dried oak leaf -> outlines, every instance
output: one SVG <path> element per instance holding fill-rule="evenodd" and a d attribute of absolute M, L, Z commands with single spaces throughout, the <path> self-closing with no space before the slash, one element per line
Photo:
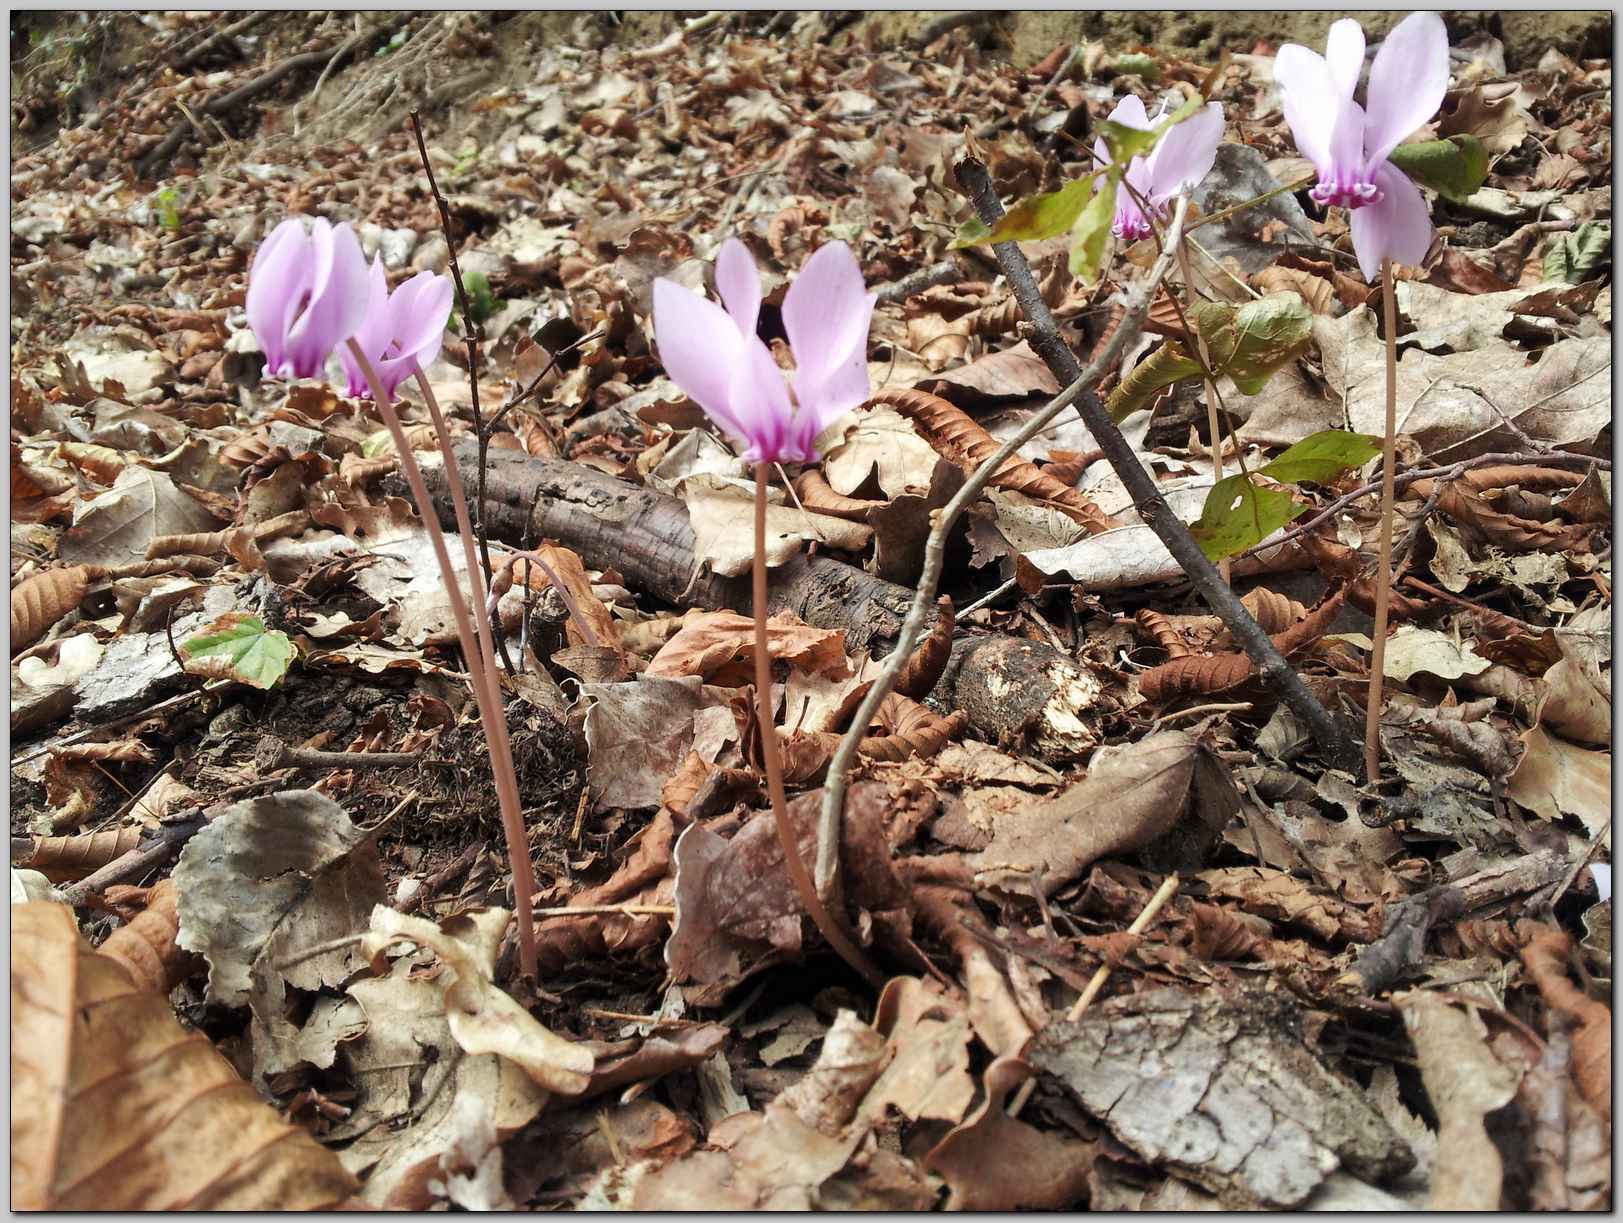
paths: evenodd
<path fill-rule="evenodd" d="M 1025 888 L 1038 873 L 1044 894 L 1051 894 L 1105 855 L 1144 847 L 1169 831 L 1182 817 L 1190 791 L 1198 747 L 1195 738 L 1181 731 L 1165 731 L 1117 748 L 1099 748 L 1084 779 L 1054 796 L 1006 814 L 996 827 L 991 844 L 971 859 L 980 885 Z"/>
<path fill-rule="evenodd" d="M 24 1210 L 330 1210 L 348 1201 L 357 1185 L 334 1155 L 262 1102 L 200 1032 L 183 1029 L 163 994 L 135 987 L 123 965 L 84 946 L 69 908 L 45 901 L 12 907 L 12 1206 Z"/>
<path fill-rule="evenodd" d="M 115 931 L 99 949 L 100 953 L 123 964 L 138 987 L 166 995 L 197 967 L 196 958 L 179 947 L 178 895 L 173 879 L 165 879 L 145 891 L 145 907 L 129 923 Z"/>
<path fill-rule="evenodd" d="M 1059 1079 L 1087 1112 L 1103 1121 L 1115 1138 L 1141 1158 L 1209 1189 L 1231 1208 L 1281 1208 L 1299 1204 L 1340 1167 L 1376 1184 L 1400 1175 L 1415 1164 L 1412 1152 L 1356 1086 L 1328 1069 L 1304 1041 L 1299 1012 L 1286 996 L 1260 992 L 1228 993 L 1161 988 L 1109 1000 L 1075 1020 L 1051 1022 L 1035 1039 L 1026 1060 Z"/>
<path fill-rule="evenodd" d="M 10 617 L 11 648 L 13 655 L 35 642 L 67 614 L 77 609 L 95 575 L 95 567 L 75 564 L 69 567 L 46 570 L 25 579 L 11 590 Z"/>
<path fill-rule="evenodd" d="M 940 453 L 969 472 L 997 452 L 1000 444 L 959 408 L 940 398 L 921 391 L 883 390 L 872 401 L 893 407 L 911 422 Z M 1051 503 L 1093 534 L 1100 534 L 1123 525 L 1107 515 L 1087 496 L 1049 475 L 1028 461 L 1011 455 L 991 481 L 996 486 L 1024 494 L 1036 500 Z"/>
<path fill-rule="evenodd" d="M 645 669 L 645 676 L 664 678 L 698 676 L 722 686 L 741 686 L 754 680 L 754 619 L 728 611 L 688 613 L 679 632 L 661 648 Z M 769 655 L 812 674 L 840 678 L 849 673 L 842 631 L 814 628 L 786 611 L 770 616 L 767 626 Z"/>

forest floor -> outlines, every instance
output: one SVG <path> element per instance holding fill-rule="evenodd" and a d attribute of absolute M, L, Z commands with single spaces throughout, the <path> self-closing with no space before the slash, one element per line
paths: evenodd
<path fill-rule="evenodd" d="M 868 354 L 874 398 L 824 437 L 824 457 L 773 491 L 775 696 L 805 855 L 830 755 L 899 630 L 936 512 L 981 459 L 1060 390 L 989 246 L 952 248 L 971 209 L 958 168 L 977 157 L 1006 205 L 1081 176 L 1096 127 L 1122 96 L 1221 101 L 1227 141 L 1193 204 L 1205 216 L 1309 174 L 1281 114 L 1266 35 L 1194 27 L 1157 45 L 1047 27 L 830 14 L 124 13 L 12 17 L 11 712 L 13 1206 L 58 1207 L 825 1209 L 1603 1209 L 1611 1203 L 1612 67 L 1586 29 L 1451 22 L 1450 92 L 1423 138 L 1475 135 L 1493 158 L 1485 185 L 1459 203 L 1436 198 L 1431 254 L 1396 280 L 1400 493 L 1380 777 L 1335 769 L 1194 593 L 1074 410 L 1019 451 L 1029 464 L 979 497 L 949 546 L 941 612 L 862 747 L 839 846 L 845 917 L 889 981 L 878 992 L 832 953 L 799 908 L 767 805 L 751 688 L 749 472 L 660 368 L 649 316 L 657 276 L 703 292 L 720 242 L 740 236 L 763 268 L 762 337 L 783 348 L 782 293 L 819 244 L 847 241 L 879 296 Z M 395 282 L 457 263 L 478 335 L 472 379 L 461 307 L 428 379 L 450 418 L 496 565 L 519 578 L 500 600 L 508 720 L 537 885 L 538 981 L 516 973 L 510 875 L 484 741 L 428 539 L 376 410 L 335 381 L 271 381 L 242 309 L 252 251 L 277 222 L 299 212 L 349 222 Z M 1383 431 L 1384 293 L 1360 277 L 1345 218 L 1300 190 L 1201 230 L 1185 294 L 1230 305 L 1295 294 L 1312 336 L 1256 395 L 1219 383 L 1228 426 L 1213 440 L 1200 379 L 1167 386 L 1124 430 L 1175 511 L 1193 521 L 1214 482 L 1326 429 Z M 1321 702 L 1359 734 L 1369 680 L 1379 461 L 1290 491 L 1302 516 L 1234 562 L 1233 585 Z M 1116 242 L 1097 284 L 1069 277 L 1065 237 L 1022 244 L 1064 341 L 1085 361 L 1157 248 Z M 1164 295 L 1100 393 L 1182 334 Z M 401 410 L 433 486 L 446 483 L 419 395 L 408 383 Z M 451 224 L 449 242 L 408 121 L 416 109 Z M 538 548 L 554 575 L 503 561 Z"/>

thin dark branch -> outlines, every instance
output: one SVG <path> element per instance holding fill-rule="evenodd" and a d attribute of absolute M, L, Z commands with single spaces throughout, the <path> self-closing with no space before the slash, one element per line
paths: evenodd
<path fill-rule="evenodd" d="M 1145 524 L 1149 525 L 1256 666 L 1263 683 L 1277 692 L 1308 728 L 1327 759 L 1336 766 L 1356 770 L 1360 752 L 1344 727 L 1324 708 L 1248 612 L 1169 506 L 1095 393 L 1090 388 L 1077 397 L 1076 408 L 1126 488 Z M 1061 335 L 1036 286 L 1031 269 L 1015 241 L 996 244 L 993 249 L 1023 310 L 1035 328 L 1029 343 L 1063 386 L 1073 382 L 1083 370 Z M 983 222 L 993 226 L 1004 214 L 986 167 L 975 159 L 958 162 L 956 172 Z"/>

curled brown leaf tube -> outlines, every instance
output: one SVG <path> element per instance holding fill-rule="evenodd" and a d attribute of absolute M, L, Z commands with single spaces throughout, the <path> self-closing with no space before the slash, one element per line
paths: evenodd
<path fill-rule="evenodd" d="M 1246 607 L 1267 633 L 1274 634 L 1281 632 L 1308 615 L 1308 609 L 1301 603 L 1266 587 L 1257 587 L 1241 599 L 1242 605 Z"/>
<path fill-rule="evenodd" d="M 885 503 L 849 497 L 835 491 L 819 471 L 812 468 L 794 479 L 793 486 L 803 505 L 810 510 L 851 521 L 866 523 L 870 511 L 883 507 Z"/>
<path fill-rule="evenodd" d="M 999 450 L 999 443 L 963 411 L 944 399 L 919 390 L 882 390 L 871 401 L 888 405 L 910 420 L 935 450 L 970 472 L 991 458 Z M 991 484 L 1052 504 L 1092 533 L 1096 535 L 1123 525 L 1102 512 L 1089 497 L 1014 454 L 1008 457 L 991 477 Z"/>
<path fill-rule="evenodd" d="M 434 505 L 390 397 L 381 386 L 371 362 L 353 339 L 348 346 L 363 372 L 399 455 L 401 468 L 431 540 L 468 668 L 489 750 L 515 892 L 520 972 L 534 979 L 537 961 L 531 902 L 536 887 L 519 799 L 505 712 L 496 682 L 496 666 L 489 622 L 485 614 L 482 575 L 475 558 L 466 502 L 449 439 L 440 428 L 448 479 L 454 476 L 453 495 L 470 586 L 477 635 L 455 574 Z M 438 408 L 430 398 L 431 415 L 438 419 Z"/>
<path fill-rule="evenodd" d="M 884 977 L 861 951 L 822 904 L 806 866 L 800 856 L 788 814 L 788 806 L 773 716 L 767 620 L 767 575 L 765 551 L 767 488 L 770 464 L 758 463 L 756 470 L 755 521 L 755 548 L 752 575 L 752 606 L 755 630 L 755 669 L 757 706 L 763 761 L 766 768 L 770 800 L 787 871 L 803 905 L 826 940 L 847 963 L 875 989 L 883 987 Z"/>
<path fill-rule="evenodd" d="M 1181 635 L 1164 614 L 1145 607 L 1134 616 L 1134 624 L 1157 645 L 1167 653 L 1169 661 L 1188 657 L 1192 652 Z"/>
<path fill-rule="evenodd" d="M 937 600 L 938 618 L 930 632 L 910 656 L 897 677 L 894 691 L 906 697 L 921 699 L 935 687 L 945 669 L 950 657 L 955 625 L 954 605 L 950 596 L 943 595 Z"/>
<path fill-rule="evenodd" d="M 11 648 L 14 653 L 33 643 L 70 612 L 76 609 L 87 592 L 91 578 L 89 567 L 81 565 L 44 571 L 27 578 L 12 590 L 10 616 Z"/>

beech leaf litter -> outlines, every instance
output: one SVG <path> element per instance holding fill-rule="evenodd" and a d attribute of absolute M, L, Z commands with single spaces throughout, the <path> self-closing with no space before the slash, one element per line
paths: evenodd
<path fill-rule="evenodd" d="M 1612 1189 L 1612 27 L 1609 13 L 1448 13 L 1444 102 L 1373 172 L 1429 210 L 1431 248 L 1388 283 L 1360 272 L 1357 182 L 1329 205 L 1286 117 L 1287 42 L 1322 48 L 1334 13 L 372 12 L 14 13 L 11 130 L 11 1079 L 14 1207 L 68 1210 L 1606 1210 Z M 838 376 L 868 375 L 869 397 L 770 473 L 765 519 L 767 693 L 757 703 L 753 465 L 670 377 L 654 329 L 655 293 L 756 325 L 760 360 L 789 372 L 806 305 L 788 294 L 814 253 L 837 241 L 854 257 L 872 327 Z M 388 349 L 399 433 L 353 371 L 270 369 L 247 278 L 266 236 L 300 215 L 354 234 L 378 293 L 455 282 L 445 333 L 415 336 L 421 381 Z M 505 825 L 459 614 L 474 599 L 489 618 L 522 828 Z M 1382 676 L 1378 777 L 1349 773 L 1279 681 L 1292 673 L 1349 736 Z M 1288 669 L 1210 608 L 1156 516 L 1181 518 Z M 1396 487 L 1389 631 L 1374 628 L 1389 343 L 1395 355 Z M 1222 139 L 1178 211 L 1183 260 L 1162 252 L 1172 199 L 1151 147 L 1189 150 L 1196 117 Z M 1369 15 L 1369 97 L 1408 39 L 1397 12 Z M 1071 404 L 980 484 L 965 482 L 1060 393 Z M 716 258 L 734 238 L 761 274 L 750 298 Z M 1066 386 L 1120 330 L 1127 342 L 1089 385 Z M 780 748 L 788 802 L 774 814 L 767 759 Z M 453 599 L 422 506 L 444 527 Z M 879 974 L 852 971 L 841 932 Z"/>

